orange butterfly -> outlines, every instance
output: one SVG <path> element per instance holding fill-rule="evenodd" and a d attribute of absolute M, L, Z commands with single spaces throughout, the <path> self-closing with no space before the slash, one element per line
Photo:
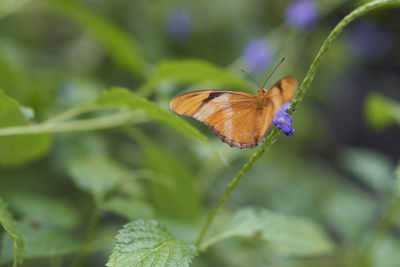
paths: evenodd
<path fill-rule="evenodd" d="M 257 96 L 248 93 L 236 91 L 216 90 L 202 90 L 189 92 L 181 95 L 173 99 L 170 104 L 172 111 L 179 115 L 192 117 L 207 125 L 222 141 L 232 146 L 240 148 L 251 148 L 260 145 L 264 140 L 272 122 L 274 117 L 281 108 L 284 103 L 290 102 L 297 88 L 297 81 L 291 77 L 287 77 L 280 80 L 271 87 L 268 91 L 264 88 L 260 88 Z"/>

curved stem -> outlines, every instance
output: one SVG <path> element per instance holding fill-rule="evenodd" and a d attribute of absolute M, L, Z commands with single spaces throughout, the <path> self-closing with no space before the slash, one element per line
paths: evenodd
<path fill-rule="evenodd" d="M 89 220 L 89 225 L 86 237 L 85 236 L 84 247 L 78 253 L 74 261 L 71 265 L 71 266 L 76 267 L 86 266 L 87 264 L 86 263 L 90 254 L 91 250 L 91 245 L 90 247 L 91 242 L 95 239 L 97 231 L 98 231 L 100 220 L 100 210 L 97 204 L 94 208 Z"/>
<path fill-rule="evenodd" d="M 292 112 L 297 105 L 302 99 L 304 95 L 309 88 L 313 80 L 322 59 L 326 54 L 332 43 L 348 24 L 357 18 L 368 12 L 379 8 L 393 6 L 400 6 L 400 0 L 376 0 L 363 5 L 353 11 L 339 22 L 329 35 L 322 45 L 317 55 L 311 65 L 292 102 L 290 112 Z M 210 211 L 194 244 L 199 247 L 205 235 L 206 234 L 219 210 L 223 205 L 246 173 L 252 168 L 255 163 L 262 155 L 266 148 L 276 141 L 279 130 L 275 127 L 269 134 L 263 144 L 235 176 L 230 183 L 224 193 L 215 207 Z"/>
<path fill-rule="evenodd" d="M 294 100 L 291 106 L 292 111 L 302 99 L 304 95 L 309 88 L 319 67 L 320 63 L 322 59 L 326 54 L 332 43 L 348 24 L 353 21 L 357 18 L 373 10 L 380 8 L 394 6 L 400 6 L 400 0 L 376 0 L 363 5 L 357 8 L 341 20 L 331 32 L 327 38 L 322 45 L 317 55 L 311 65 L 294 98 Z"/>

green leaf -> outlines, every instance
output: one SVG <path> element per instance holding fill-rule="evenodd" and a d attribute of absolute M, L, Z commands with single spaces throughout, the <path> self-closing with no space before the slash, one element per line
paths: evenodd
<path fill-rule="evenodd" d="M 16 227 L 16 223 L 13 218 L 11 214 L 8 210 L 4 202 L 0 198 L 0 224 L 4 229 L 8 235 L 11 240 L 13 253 L 13 266 L 16 267 L 18 263 L 22 263 L 24 256 L 25 249 L 24 245 L 24 241 L 22 237 Z M 0 255 L 2 255 L 4 248 L 3 246 L 0 246 Z"/>
<path fill-rule="evenodd" d="M 330 192 L 327 189 L 323 190 L 324 198 L 316 201 L 320 201 L 322 205 L 319 209 L 324 213 L 324 219 L 327 223 L 329 228 L 333 230 L 340 238 L 348 240 L 355 240 L 359 236 L 360 232 L 367 231 L 371 228 L 371 221 L 374 221 L 375 217 L 374 213 L 378 208 L 380 203 L 377 202 L 375 198 L 358 188 L 353 188 L 353 185 L 349 184 L 347 186 L 343 185 Z M 352 214 L 352 217 L 347 215 Z"/>
<path fill-rule="evenodd" d="M 364 112 L 367 124 L 373 129 L 378 130 L 382 130 L 396 123 L 400 125 L 400 104 L 393 101 L 385 97 L 378 93 L 374 92 L 369 94 L 365 101 Z"/>
<path fill-rule="evenodd" d="M 105 108 L 123 108 L 133 110 L 139 110 L 144 112 L 150 119 L 155 121 L 160 122 L 168 126 L 186 136 L 197 140 L 206 141 L 207 138 L 203 135 L 195 128 L 186 122 L 181 118 L 161 108 L 156 104 L 152 102 L 140 97 L 126 89 L 120 88 L 113 88 L 106 91 L 93 103 L 93 105 Z"/>
<path fill-rule="evenodd" d="M 93 195 L 96 199 L 101 200 L 105 195 L 113 190 L 119 183 L 123 176 L 130 175 L 125 167 L 117 162 L 105 156 L 98 155 L 100 156 L 92 156 L 77 158 L 70 162 L 67 167 L 68 172 L 74 182 L 80 189 Z"/>
<path fill-rule="evenodd" d="M 77 1 L 73 0 L 42 0 L 50 5 L 49 6 L 72 20 L 84 29 L 91 33 L 104 47 L 110 54 L 113 60 L 122 67 L 134 74 L 144 75 L 147 67 L 143 54 L 137 41 L 133 38 L 131 33 L 126 32 L 110 21 L 101 16 L 96 14 Z"/>
<path fill-rule="evenodd" d="M 4 136 L 0 137 L 0 165 L 7 166 L 20 165 L 36 159 L 45 154 L 49 149 L 51 141 L 50 136 L 46 134 L 38 134 L 34 135 Z M 4 92 L 0 90 L 0 128 L 3 127 L 27 125 L 28 123 L 25 119 L 24 113 L 22 112 L 18 102 L 4 94 Z"/>
<path fill-rule="evenodd" d="M 248 86 L 244 80 L 238 78 L 234 75 L 223 69 L 206 61 L 194 59 L 187 59 L 185 60 L 170 60 L 161 62 L 157 65 L 154 73 L 151 77 L 138 91 L 142 94 L 147 95 L 151 94 L 154 89 L 160 86 L 164 83 L 172 83 L 178 85 L 184 85 L 182 86 L 198 83 L 202 83 L 208 86 L 214 86 L 214 88 L 203 88 L 206 89 L 221 89 L 224 87 L 231 90 L 240 88 L 245 90 Z"/>
<path fill-rule="evenodd" d="M 366 182 L 372 187 L 378 191 L 382 192 L 387 191 L 391 189 L 393 184 L 393 165 L 390 159 L 383 154 L 376 151 L 365 149 L 345 148 L 339 157 L 341 165 L 348 171 L 355 175 Z"/>
<path fill-rule="evenodd" d="M 50 225 L 61 229 L 70 230 L 74 229 L 78 224 L 80 219 L 76 208 L 70 203 L 56 197 L 47 196 L 42 194 L 35 194 L 28 192 L 14 192 L 6 197 L 16 214 L 26 220 L 32 221 L 36 223 Z"/>
<path fill-rule="evenodd" d="M 141 218 L 150 218 L 154 217 L 154 211 L 152 207 L 147 203 L 143 201 L 136 199 L 132 199 L 120 196 L 115 196 L 106 200 L 102 203 L 101 208 L 115 213 L 126 218 L 131 220 Z"/>
<path fill-rule="evenodd" d="M 22 235 L 25 241 L 25 245 L 26 249 L 25 254 L 25 259 L 43 258 L 66 255 L 74 252 L 81 248 L 81 244 L 79 242 L 72 238 L 70 234 L 47 224 L 38 223 L 35 221 L 27 220 L 18 224 L 18 228 Z M 10 261 L 10 244 L 9 239 L 3 237 L 1 241 L 1 246 L 3 249 L 0 255 L 0 263 L 5 263 Z"/>
<path fill-rule="evenodd" d="M 139 145 L 141 145 L 143 152 L 143 163 L 146 169 L 153 170 L 155 179 L 149 181 L 150 184 L 151 196 L 158 213 L 171 219 L 178 219 L 187 221 L 193 221 L 197 219 L 201 213 L 201 202 L 196 182 L 193 178 L 193 173 L 178 157 L 166 150 L 156 144 L 144 134 L 136 129 L 129 132 Z"/>
<path fill-rule="evenodd" d="M 259 238 L 268 241 L 279 251 L 289 254 L 307 256 L 315 255 L 329 252 L 333 247 L 331 241 L 321 227 L 311 220 L 304 218 L 279 214 L 265 209 L 258 209 L 251 207 L 238 211 L 230 224 L 218 234 L 201 244 L 200 249 L 204 249 L 218 241 L 231 237 L 238 236 Z"/>
<path fill-rule="evenodd" d="M 0 3 L 0 19 L 14 12 L 22 7 L 26 4 L 32 0 L 1 0 Z"/>
<path fill-rule="evenodd" d="M 148 221 L 138 220 L 125 225 L 116 238 L 117 240 L 114 249 L 106 266 L 111 267 L 140 266 L 162 266 L 181 267 L 189 266 L 192 259 L 196 254 L 196 250 L 195 246 L 174 239 L 167 231 L 164 226 L 153 220 Z"/>
<path fill-rule="evenodd" d="M 399 255 L 400 247 L 400 243 L 398 239 L 391 235 L 387 235 L 381 240 L 379 242 L 374 248 L 374 249 L 371 253 L 370 257 L 372 258 L 372 264 L 369 266 L 376 266 L 395 267 L 399 265 L 400 259 L 400 253 Z"/>

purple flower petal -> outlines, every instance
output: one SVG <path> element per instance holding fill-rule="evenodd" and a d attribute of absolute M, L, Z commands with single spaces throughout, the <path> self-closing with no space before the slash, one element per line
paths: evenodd
<path fill-rule="evenodd" d="M 281 108 L 281 109 L 284 113 L 288 108 L 289 110 L 290 105 L 290 104 L 291 103 L 287 102 L 283 104 Z"/>
<path fill-rule="evenodd" d="M 304 29 L 313 25 L 316 21 L 318 16 L 319 10 L 317 3 L 313 1 L 309 0 L 296 0 L 289 4 L 286 10 L 286 19 L 288 23 L 295 27 Z"/>
<path fill-rule="evenodd" d="M 285 111 L 290 107 L 290 103 L 285 103 L 273 118 L 273 122 L 276 126 L 279 129 L 289 136 L 293 135 L 295 129 L 289 126 L 292 125 L 293 122 L 291 116 Z"/>
<path fill-rule="evenodd" d="M 172 12 L 167 16 L 165 25 L 168 35 L 178 40 L 187 38 L 190 34 L 192 30 L 192 21 L 190 13 L 185 9 L 177 9 Z"/>
<path fill-rule="evenodd" d="M 388 30 L 385 26 L 380 24 L 368 21 L 364 21 L 354 25 L 349 32 L 349 38 L 351 46 L 353 52 L 359 56 L 367 58 L 372 60 L 376 60 L 381 58 L 386 55 L 389 50 L 392 46 L 392 36 Z"/>
<path fill-rule="evenodd" d="M 243 59 L 247 69 L 251 72 L 259 72 L 263 71 L 270 66 L 273 60 L 273 54 L 267 42 L 262 38 L 257 38 L 250 41 L 245 48 L 243 52 Z"/>

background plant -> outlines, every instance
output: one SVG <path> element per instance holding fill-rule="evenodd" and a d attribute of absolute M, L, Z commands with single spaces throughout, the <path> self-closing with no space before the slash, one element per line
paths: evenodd
<path fill-rule="evenodd" d="M 0 264 L 21 263 L 25 266 L 99 266 L 108 262 L 108 266 L 155 265 L 186 266 L 193 260 L 192 266 L 263 266 L 267 265 L 324 266 L 329 264 L 363 266 L 397 266 L 400 261 L 398 254 L 397 220 L 399 211 L 398 181 L 399 137 L 398 70 L 397 9 L 375 11 L 350 25 L 321 61 L 331 43 L 349 22 L 373 9 L 400 5 L 396 0 L 373 1 L 351 13 L 336 27 L 320 49 L 321 45 L 334 25 L 360 2 L 342 1 L 302 1 L 284 2 L 245 1 L 189 4 L 176 1 L 155 4 L 150 2 L 45 0 L 32 2 L 2 0 L 0 4 L 0 89 L 0 165 L 0 223 L 3 230 L 0 246 Z M 207 141 L 208 130 L 193 121 L 187 122 L 167 111 L 170 99 L 183 90 L 213 88 L 255 91 L 239 74 L 243 66 L 259 78 L 283 55 L 288 59 L 274 77 L 291 75 L 303 81 L 294 102 L 296 132 L 292 138 L 279 138 L 279 145 L 267 147 L 277 139 L 278 132 L 274 129 L 261 147 L 253 150 L 233 150 L 212 136 Z M 217 202 L 232 177 L 236 178 L 222 201 Z M 220 207 L 227 199 L 227 206 L 204 218 L 216 204 Z M 245 173 L 247 178 L 228 199 Z M 317 69 L 319 73 L 309 92 L 309 88 Z"/>

